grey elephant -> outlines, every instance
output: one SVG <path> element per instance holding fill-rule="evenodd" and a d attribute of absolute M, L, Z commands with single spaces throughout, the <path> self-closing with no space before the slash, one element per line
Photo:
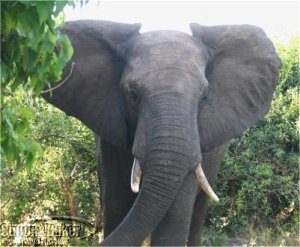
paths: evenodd
<path fill-rule="evenodd" d="M 124 24 L 105 21 L 74 21 L 66 24 L 63 30 L 69 37 L 74 48 L 73 58 L 63 73 L 64 82 L 50 93 L 45 93 L 44 98 L 67 114 L 76 117 L 95 133 L 99 159 L 98 165 L 102 191 L 101 197 L 104 214 L 104 240 L 100 245 L 107 246 L 125 246 L 140 245 L 145 238 L 151 234 L 151 245 L 184 246 L 200 246 L 200 236 L 209 198 L 215 201 L 219 200 L 212 188 L 228 141 L 238 136 L 248 127 L 258 121 L 268 112 L 278 77 L 280 62 L 272 43 L 260 28 L 248 25 L 216 26 L 210 27 L 191 24 L 192 35 L 174 31 L 159 31 L 139 33 L 140 24 Z"/>

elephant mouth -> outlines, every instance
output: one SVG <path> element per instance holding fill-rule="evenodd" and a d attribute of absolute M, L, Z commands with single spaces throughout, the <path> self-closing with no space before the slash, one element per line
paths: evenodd
<path fill-rule="evenodd" d="M 212 201 L 219 202 L 219 199 L 209 184 L 209 183 L 202 168 L 201 162 L 194 171 L 195 173 L 200 187 L 207 195 Z M 138 193 L 139 191 L 141 178 L 142 176 L 142 172 L 139 160 L 135 157 L 134 160 L 132 167 L 131 178 L 131 188 L 134 193 Z"/>

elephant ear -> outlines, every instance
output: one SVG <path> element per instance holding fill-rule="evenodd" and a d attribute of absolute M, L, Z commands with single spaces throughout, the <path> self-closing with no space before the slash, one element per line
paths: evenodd
<path fill-rule="evenodd" d="M 246 128 L 260 120 L 268 111 L 270 107 L 273 93 L 278 80 L 278 74 L 280 66 L 280 61 L 272 43 L 261 29 L 257 27 L 248 25 L 221 26 L 209 27 L 201 26 L 197 24 L 191 24 L 191 29 L 194 37 L 216 52 L 214 57 L 206 69 L 206 77 L 209 83 L 207 95 L 203 101 L 199 113 L 199 129 L 201 141 L 201 148 L 205 151 L 220 145 L 241 134 Z"/>
<path fill-rule="evenodd" d="M 126 147 L 128 138 L 127 133 L 127 128 L 124 113 L 122 106 L 122 100 L 119 83 L 124 61 L 119 55 L 118 49 L 124 45 L 131 37 L 139 33 L 140 24 L 125 24 L 103 21 L 92 21 L 81 21 L 67 22 L 62 32 L 68 35 L 74 49 L 74 54 L 71 60 L 64 70 L 62 77 L 64 80 L 62 84 L 56 87 L 52 82 L 53 90 L 43 95 L 46 100 L 63 111 L 68 115 L 76 117 L 103 139 L 104 139 L 115 145 Z"/>

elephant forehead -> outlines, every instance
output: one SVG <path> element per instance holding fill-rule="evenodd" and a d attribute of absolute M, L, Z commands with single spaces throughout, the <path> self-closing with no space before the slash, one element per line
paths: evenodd
<path fill-rule="evenodd" d="M 134 48 L 139 48 L 140 45 L 143 48 L 147 46 L 151 46 L 154 45 L 158 43 L 168 42 L 172 42 L 185 43 L 186 45 L 189 43 L 194 45 L 196 44 L 194 43 L 198 41 L 192 37 L 192 36 L 182 32 L 174 31 L 153 31 L 151 32 L 143 33 L 137 36 L 132 40 L 134 43 Z"/>
<path fill-rule="evenodd" d="M 200 43 L 191 36 L 184 33 L 173 31 L 156 31 L 139 35 L 131 41 L 126 51 L 127 55 L 128 63 L 132 69 L 138 72 L 138 74 L 144 74 L 153 71 L 172 67 L 182 69 L 187 69 L 196 73 L 199 71 L 203 72 L 207 63 L 207 52 L 204 45 Z"/>
<path fill-rule="evenodd" d="M 139 35 L 132 41 L 128 50 L 129 56 L 132 63 L 139 63 L 142 59 L 146 62 L 150 62 L 153 60 L 160 62 L 160 66 L 173 62 L 177 63 L 181 61 L 188 63 L 190 59 L 197 57 L 198 62 L 202 63 L 206 63 L 206 48 L 202 45 L 190 35 L 181 32 L 171 31 L 156 31 Z"/>

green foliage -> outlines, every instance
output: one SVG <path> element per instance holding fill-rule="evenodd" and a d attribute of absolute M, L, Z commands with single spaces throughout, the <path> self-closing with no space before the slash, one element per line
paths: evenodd
<path fill-rule="evenodd" d="M 18 168 L 11 166 L 1 166 L 1 209 L 0 214 L 1 222 L 19 223 L 26 222 L 26 220 L 51 215 L 61 215 L 66 216 L 70 215 L 70 210 L 67 198 L 64 189 L 66 179 L 70 179 L 70 192 L 73 199 L 76 217 L 85 219 L 91 222 L 95 222 L 96 212 L 100 209 L 99 194 L 99 185 L 96 172 L 95 149 L 93 134 L 76 119 L 67 117 L 64 113 L 53 107 L 41 99 L 34 98 L 30 98 L 27 93 L 18 90 L 18 100 L 15 101 L 15 108 L 21 106 L 30 109 L 36 118 L 29 123 L 31 131 L 27 133 L 27 139 L 36 140 L 41 144 L 45 155 L 37 157 L 36 162 L 32 164 L 32 169 L 23 169 L 15 170 Z M 6 237 L 2 243 L 11 244 Z M 82 240 L 80 245 L 89 243 Z M 78 240 L 74 245 L 78 245 Z M 68 241 L 75 241 L 71 239 Z"/>
<path fill-rule="evenodd" d="M 299 104 L 298 100 L 299 84 L 299 37 L 292 37 L 288 46 L 279 45 L 277 49 L 282 62 L 279 85 L 276 90 L 271 109 L 267 116 L 258 124 L 252 127 L 237 139 L 232 141 L 230 145 L 217 180 L 216 190 L 222 199 L 220 204 L 211 204 L 209 216 L 206 222 L 208 229 L 207 236 L 211 235 L 210 232 L 216 232 L 236 237 L 245 236 L 259 244 L 278 245 L 283 241 L 287 244 L 298 245 L 299 215 L 299 195 L 298 191 L 299 171 L 299 134 Z M 217 244 L 218 239 L 212 239 L 213 244 Z"/>
<path fill-rule="evenodd" d="M 3 89 L 9 87 L 13 93 L 20 84 L 26 88 L 33 89 L 35 93 L 40 93 L 45 84 L 52 81 L 56 81 L 60 79 L 62 69 L 70 59 L 73 52 L 68 38 L 57 31 L 56 28 L 63 23 L 55 21 L 62 9 L 68 2 L 44 1 L 4 1 L 1 6 L 1 13 L 2 17 L 1 30 L 2 37 L 1 42 L 2 49 L 1 58 L 1 66 L 2 76 L 1 81 Z M 55 47 L 60 48 L 58 53 L 53 52 Z"/>
<path fill-rule="evenodd" d="M 276 90 L 276 94 L 282 93 L 286 92 L 289 88 L 294 88 L 298 86 L 299 86 L 299 36 L 291 36 L 289 41 L 289 45 L 278 44 L 277 47 L 278 52 L 282 61 L 282 65 L 280 73 L 280 82 Z"/>
<path fill-rule="evenodd" d="M 34 115 L 30 108 L 25 107 L 19 104 L 20 96 L 17 92 L 12 95 L 6 96 L 5 103 L 5 107 L 2 108 L 1 113 L 1 155 L 5 154 L 5 159 L 1 160 L 10 164 L 15 160 L 18 170 L 21 166 L 21 162 L 25 162 L 28 168 L 31 168 L 36 156 L 42 154 L 41 148 L 37 142 L 33 140 L 28 139 L 27 136 L 30 129 L 30 122 L 34 119 Z"/>
<path fill-rule="evenodd" d="M 42 162 L 50 167 L 50 165 L 54 169 L 59 170 L 60 176 L 69 177 L 73 172 L 72 179 L 72 184 L 71 188 L 75 193 L 74 195 L 76 199 L 77 207 L 76 211 L 77 215 L 86 219 L 94 219 L 95 207 L 95 202 L 99 196 L 99 189 L 96 171 L 95 150 L 94 138 L 92 132 L 76 119 L 67 117 L 64 113 L 43 102 L 41 104 L 43 111 L 37 113 L 38 119 L 34 128 L 35 132 L 40 134 L 38 138 L 41 142 L 44 150 L 44 158 Z M 52 164 L 56 164 L 54 168 Z"/>
<path fill-rule="evenodd" d="M 33 120 L 34 116 L 29 108 L 20 106 L 15 108 L 16 102 L 18 99 L 17 89 L 20 87 L 29 92 L 39 95 L 46 84 L 51 82 L 60 80 L 62 70 L 73 54 L 73 50 L 67 36 L 60 33 L 57 28 L 63 24 L 63 17 L 60 13 L 66 4 L 72 5 L 73 1 L 3 1 L 1 4 L 1 110 L 1 147 L 0 152 L 2 165 L 15 164 L 19 167 L 24 164 L 30 169 L 37 156 L 41 155 L 41 149 L 38 143 L 32 140 L 27 139 L 27 134 L 31 131 L 28 124 Z"/>

